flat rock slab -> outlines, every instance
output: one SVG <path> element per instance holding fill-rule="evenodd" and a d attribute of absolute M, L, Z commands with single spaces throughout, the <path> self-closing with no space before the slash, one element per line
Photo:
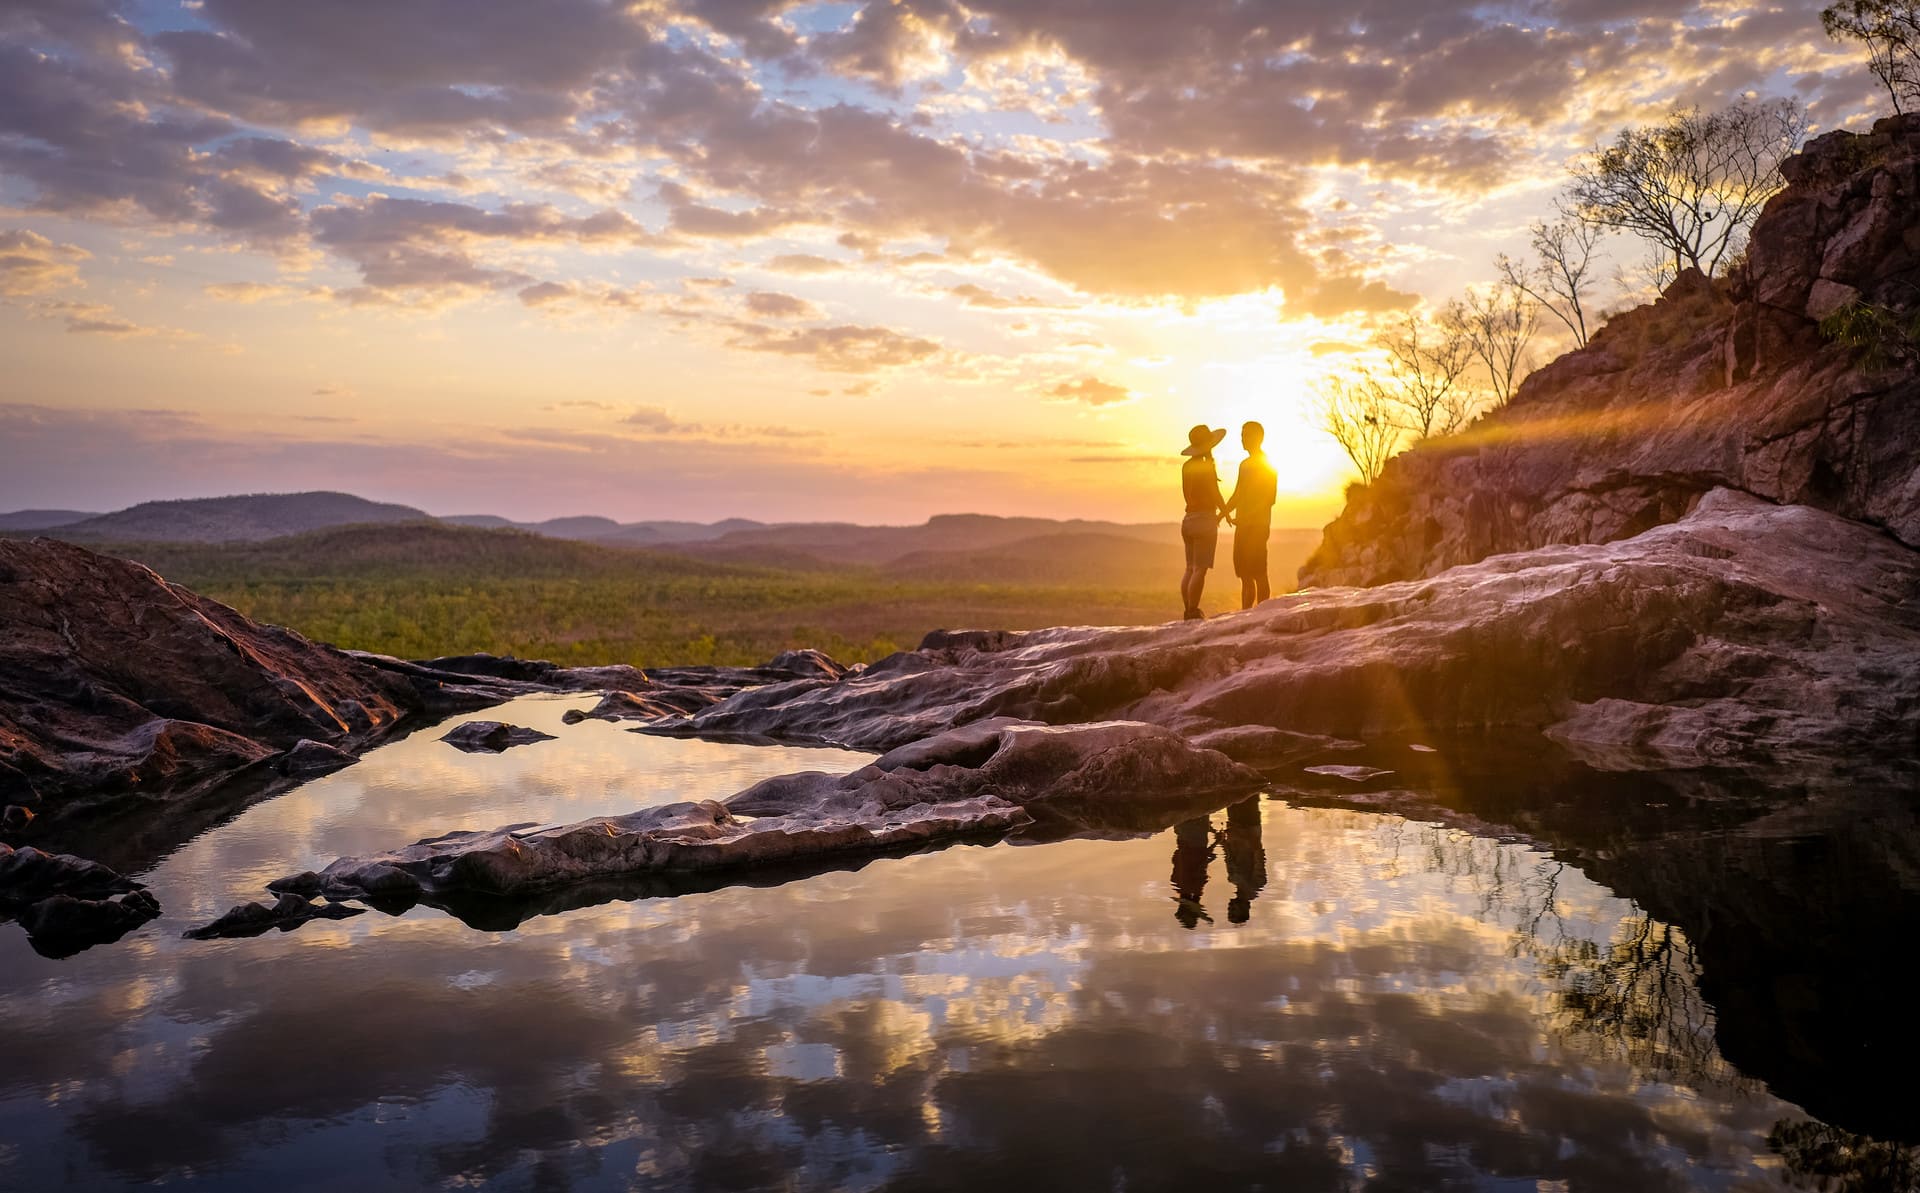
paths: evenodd
<path fill-rule="evenodd" d="M 290 931 L 315 919 L 339 920 L 363 914 L 365 909 L 334 903 L 315 903 L 298 894 L 283 894 L 271 905 L 253 902 L 236 906 L 210 923 L 183 933 L 183 938 L 200 940 L 257 936 L 271 930 Z"/>
<path fill-rule="evenodd" d="M 470 893 L 515 896 L 609 878 L 770 869 L 839 856 L 869 854 L 1008 831 L 1033 822 L 1027 807 L 1061 803 L 1120 803 L 1256 790 L 1262 781 L 1258 773 L 1156 726 L 1128 722 L 1054 727 L 1002 720 L 963 729 L 899 749 L 848 775 L 805 772 L 765 781 L 727 800 L 680 803 L 564 825 L 527 824 L 434 837 L 388 853 L 339 859 L 317 874 L 309 872 L 269 884 L 275 893 L 382 902 L 435 901 Z"/>
<path fill-rule="evenodd" d="M 465 752 L 472 753 L 498 753 L 511 748 L 555 739 L 552 735 L 529 728 L 495 721 L 482 721 L 464 722 L 442 736 L 442 740 Z"/>
<path fill-rule="evenodd" d="M 1374 587 L 1308 590 L 1205 621 L 1137 627 L 1068 627 L 1013 633 L 935 635 L 923 649 L 890 657 L 835 682 L 776 684 L 746 691 L 689 718 L 671 731 L 887 749 L 1004 715 L 1058 725 L 1120 720 L 1154 723 L 1265 766 L 1318 738 L 1424 740 L 1567 725 L 1563 738 L 1616 764 L 1668 769 L 1676 756 L 1712 765 L 1800 768 L 1815 758 L 1848 765 L 1910 754 L 1920 735 L 1920 555 L 1877 529 L 1803 506 L 1780 506 L 1725 488 L 1708 493 L 1684 519 L 1614 543 L 1549 547 L 1486 559 L 1425 579 Z"/>

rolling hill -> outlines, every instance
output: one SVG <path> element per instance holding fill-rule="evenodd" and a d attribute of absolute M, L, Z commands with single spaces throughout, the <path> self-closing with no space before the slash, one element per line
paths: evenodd
<path fill-rule="evenodd" d="M 67 510 L 27 509 L 0 514 L 0 532 L 18 532 L 27 533 L 47 530 L 98 517 L 98 513 Z"/>
<path fill-rule="evenodd" d="M 345 493 L 319 491 L 284 494 L 258 494 L 213 498 L 149 502 L 53 528 L 59 538 L 84 544 L 142 542 L 234 542 L 259 541 L 339 525 L 417 521 L 429 517 L 422 511 L 404 505 L 378 503 Z"/>

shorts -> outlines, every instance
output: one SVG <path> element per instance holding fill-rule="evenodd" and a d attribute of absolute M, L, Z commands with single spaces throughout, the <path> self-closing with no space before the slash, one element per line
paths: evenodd
<path fill-rule="evenodd" d="M 1186 566 L 1190 570 L 1210 570 L 1215 564 L 1218 533 L 1218 520 L 1215 515 L 1207 513 L 1186 514 L 1182 522 L 1182 536 L 1185 547 Z"/>
<path fill-rule="evenodd" d="M 1236 576 L 1242 579 L 1261 579 L 1267 577 L 1269 528 L 1265 526 L 1250 527 L 1243 526 L 1236 528 L 1233 545 L 1233 565 Z"/>

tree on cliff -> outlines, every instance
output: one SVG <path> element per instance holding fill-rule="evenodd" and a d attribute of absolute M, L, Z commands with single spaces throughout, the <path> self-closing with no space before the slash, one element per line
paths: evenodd
<path fill-rule="evenodd" d="M 1448 304 L 1442 323 L 1457 330 L 1486 373 L 1492 404 L 1496 408 L 1507 405 L 1527 369 L 1527 349 L 1539 328 L 1540 304 L 1526 288 L 1510 277 L 1483 287 L 1469 288 L 1464 298 Z"/>
<path fill-rule="evenodd" d="M 1920 107 L 1920 4 L 1912 0 L 1841 0 L 1821 11 L 1822 23 L 1830 38 L 1850 38 L 1865 44 L 1869 54 L 1869 69 L 1888 91 L 1896 114 Z"/>
<path fill-rule="evenodd" d="M 1696 268 L 1711 278 L 1736 249 L 1766 201 L 1784 186 L 1779 165 L 1800 148 L 1807 127 L 1805 110 L 1791 100 L 1744 101 L 1723 111 L 1706 115 L 1696 109 L 1672 113 L 1661 125 L 1623 128 L 1611 146 L 1599 147 L 1574 166 L 1569 198 L 1576 215 L 1597 225 L 1631 233 L 1651 243 L 1665 272 Z"/>
<path fill-rule="evenodd" d="M 1410 311 L 1398 326 L 1374 339 L 1385 360 L 1382 367 L 1363 372 L 1360 383 L 1373 392 L 1377 405 L 1389 413 L 1401 428 L 1418 439 L 1450 433 L 1465 425 L 1476 404 L 1476 395 L 1467 387 L 1465 376 L 1475 357 L 1464 306 L 1457 317 L 1449 310 L 1437 322 Z"/>
<path fill-rule="evenodd" d="M 1592 289 L 1596 250 L 1605 228 L 1574 215 L 1565 215 L 1554 223 L 1536 222 L 1529 229 L 1535 258 L 1530 262 L 1517 261 L 1503 253 L 1496 260 L 1496 267 L 1504 284 L 1520 291 L 1565 325 L 1575 338 L 1576 347 L 1585 347 L 1588 341 L 1587 301 Z"/>
<path fill-rule="evenodd" d="M 1370 485 L 1377 479 L 1386 462 L 1394 453 L 1404 432 L 1392 416 L 1380 390 L 1364 381 L 1346 378 L 1329 378 L 1321 384 L 1317 400 L 1317 413 L 1321 427 L 1339 444 L 1360 475 L 1362 483 Z"/>

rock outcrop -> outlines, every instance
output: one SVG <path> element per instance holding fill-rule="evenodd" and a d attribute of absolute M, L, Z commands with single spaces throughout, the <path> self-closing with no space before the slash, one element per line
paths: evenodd
<path fill-rule="evenodd" d="M 936 635 L 923 650 L 896 655 L 831 685 L 800 683 L 750 689 L 661 732 L 748 735 L 888 750 L 961 726 L 1006 716 L 1059 725 L 1111 719 L 1147 721 L 1255 758 L 1293 742 L 1311 753 L 1317 739 L 1270 734 L 1427 738 L 1505 728 L 1547 729 L 1612 766 L 1787 765 L 1816 756 L 1835 761 L 1911 756 L 1920 744 L 1920 555 L 1872 527 L 1805 507 L 1776 506 L 1739 492 L 1709 492 L 1683 520 L 1610 544 L 1553 547 L 1491 558 L 1427 579 L 1366 588 L 1319 589 L 1277 599 L 1241 615 L 1153 627 Z"/>
<path fill-rule="evenodd" d="M 0 842 L 0 918 L 14 918 L 25 928 L 36 951 L 51 957 L 65 957 L 97 944 L 111 942 L 159 915 L 159 905 L 142 885 L 101 864 L 69 855 L 49 853 L 29 847 L 15 849 Z"/>
<path fill-rule="evenodd" d="M 646 672 L 626 666 L 563 668 L 550 663 L 476 654 L 415 663 L 331 648 L 283 628 L 257 623 L 226 606 L 168 582 L 144 566 L 61 542 L 0 540 L 0 806 L 30 810 L 33 840 L 97 816 L 176 817 L 189 832 L 196 821 L 182 811 L 187 801 L 219 794 L 223 810 L 296 782 L 352 763 L 354 755 L 409 725 L 540 691 L 644 692 L 655 715 L 703 708 L 749 685 L 835 678 L 846 670 L 818 652 L 790 652 L 759 668 L 680 668 Z M 30 822 L 23 812 L 0 825 L 15 841 Z"/>
<path fill-rule="evenodd" d="M 511 748 L 555 739 L 553 735 L 529 728 L 495 721 L 470 721 L 457 726 L 442 736 L 441 740 L 464 752 L 473 753 L 498 753 Z"/>
<path fill-rule="evenodd" d="M 1733 487 L 1782 503 L 1805 504 L 1885 528 L 1910 546 L 1920 546 L 1920 382 L 1910 353 L 1867 368 L 1846 345 L 1826 342 L 1818 322 L 1853 303 L 1873 304 L 1909 317 L 1920 305 L 1920 114 L 1884 119 L 1866 136 L 1837 131 L 1817 139 L 1784 167 L 1789 186 L 1769 203 L 1752 232 L 1747 262 L 1719 283 L 1685 273 L 1657 303 L 1612 318 L 1590 342 L 1529 376 L 1511 403 L 1459 435 L 1419 445 L 1391 461 L 1374 485 L 1356 488 L 1299 576 L 1303 586 L 1369 585 L 1427 577 L 1489 556 L 1561 544 L 1611 542 L 1678 519 L 1714 487 Z"/>
<path fill-rule="evenodd" d="M 486 832 L 457 832 L 372 857 L 339 859 L 320 872 L 297 875 L 269 884 L 275 893 L 391 903 L 444 902 L 466 895 L 524 896 L 591 880 L 731 871 L 748 872 L 1007 832 L 1033 822 L 1032 809 L 1230 795 L 1254 791 L 1262 783 L 1259 774 L 1154 725 L 1113 723 L 1056 728 L 999 720 L 910 744 L 847 776 L 808 772 L 767 780 L 722 802 L 679 803 L 561 826 L 514 825 Z"/>

